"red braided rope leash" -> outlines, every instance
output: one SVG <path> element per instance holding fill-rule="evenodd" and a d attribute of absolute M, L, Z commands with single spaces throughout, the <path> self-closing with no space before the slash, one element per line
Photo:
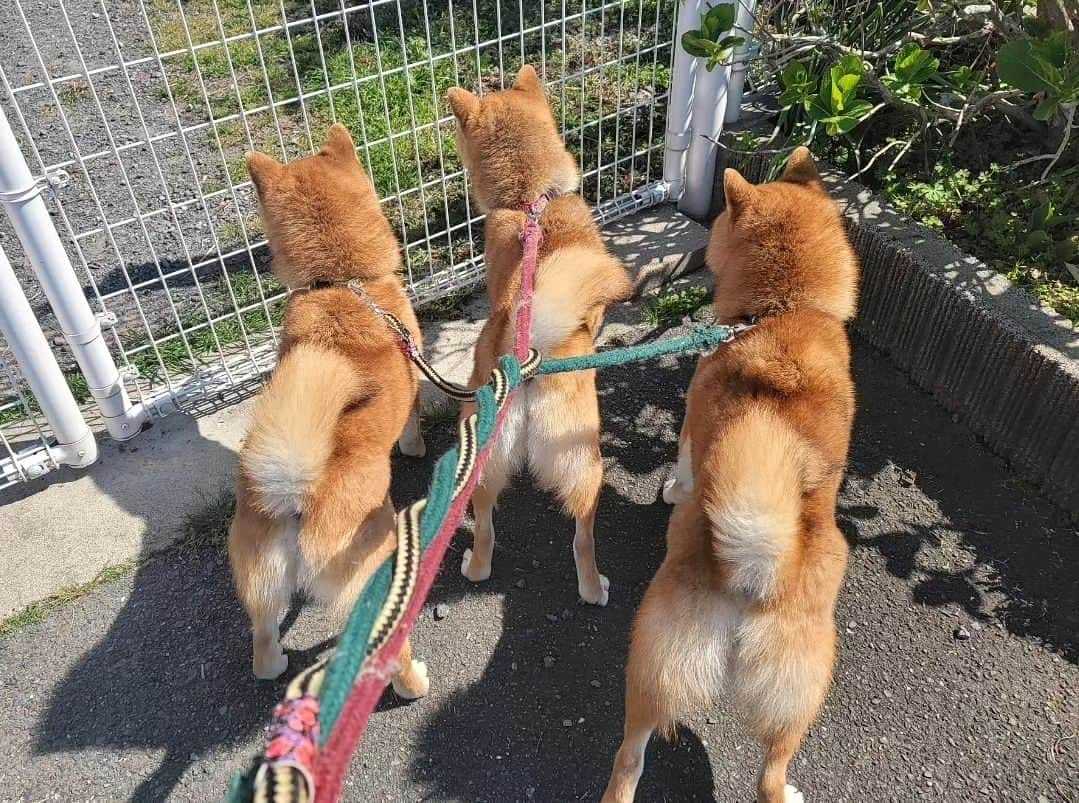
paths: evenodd
<path fill-rule="evenodd" d="M 316 767 L 315 787 L 317 803 L 335 803 L 340 798 L 344 777 L 351 758 L 384 689 L 399 666 L 397 659 L 408 635 L 419 616 L 452 538 L 463 517 L 512 401 L 514 390 L 495 421 L 493 438 L 477 456 L 475 469 L 463 490 L 452 503 L 445 520 L 422 560 L 413 595 L 396 631 L 382 649 L 368 660 L 319 755 Z M 523 248 L 514 341 L 514 355 L 523 362 L 528 356 L 531 337 L 532 301 L 542 228 L 539 219 L 549 200 L 547 195 L 542 195 L 525 208 L 528 218 L 520 236 Z"/>

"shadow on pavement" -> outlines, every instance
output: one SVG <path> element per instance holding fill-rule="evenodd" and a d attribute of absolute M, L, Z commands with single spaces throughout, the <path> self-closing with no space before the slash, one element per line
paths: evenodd
<path fill-rule="evenodd" d="M 923 393 L 912 387 L 886 357 L 866 346 L 856 346 L 854 363 L 859 399 L 850 466 L 839 512 L 840 524 L 855 547 L 879 550 L 892 574 L 911 581 L 914 602 L 930 605 L 956 604 L 974 619 L 998 619 L 1013 634 L 1038 639 L 1074 663 L 1079 661 L 1079 587 L 1075 573 L 1079 560 L 1079 535 L 1064 513 L 1012 476 L 1004 462 L 989 454 L 969 431 L 953 423 L 950 416 Z M 877 523 L 882 510 L 858 504 L 859 490 L 871 484 L 884 484 L 891 507 L 886 518 L 903 522 L 900 529 L 882 529 Z M 958 553 L 949 558 L 941 547 L 956 544 Z M 926 510 L 922 494 L 935 506 Z"/>
<path fill-rule="evenodd" d="M 498 619 L 482 623 L 463 618 L 438 631 L 421 623 L 420 640 L 469 661 L 471 631 L 489 627 L 494 650 L 475 681 L 415 712 L 424 719 L 418 736 L 399 757 L 429 798 L 477 801 L 597 799 L 605 782 L 622 727 L 622 677 L 630 622 L 642 594 L 662 557 L 668 507 L 656 501 L 667 463 L 671 463 L 693 360 L 609 369 L 600 379 L 608 474 L 596 527 L 600 567 L 612 580 L 611 601 L 606 610 L 577 605 L 571 546 L 573 524 L 559 514 L 556 500 L 533 491 L 525 477 L 506 492 L 495 518 L 499 535 L 493 579 L 473 587 L 459 575 L 460 555 L 470 536 L 459 533 L 430 600 L 467 608 L 469 601 L 504 594 Z M 878 550 L 892 574 L 910 580 L 915 601 L 933 605 L 957 603 L 973 616 L 999 619 L 1013 633 L 1037 637 L 1076 661 L 1079 603 L 1074 576 L 1079 544 L 1059 510 L 1029 493 L 927 397 L 910 387 L 878 353 L 858 345 L 854 353 L 860 400 L 849 478 L 841 500 L 840 522 L 856 549 Z M 36 729 L 36 754 L 97 750 L 165 752 L 132 799 L 157 801 L 171 794 L 189 766 L 211 752 L 246 742 L 264 725 L 284 686 L 250 679 L 248 627 L 232 591 L 226 557 L 215 550 L 148 560 L 134 576 L 131 593 L 106 633 L 58 683 Z M 705 743 L 685 729 L 674 744 L 652 743 L 639 800 L 713 800 L 713 779 Z M 394 497 L 400 506 L 424 493 L 434 459 L 450 444 L 452 426 L 428 427 L 429 459 L 396 463 Z M 126 499 L 120 484 L 103 490 L 144 521 L 154 521 L 154 500 Z M 860 488 L 887 482 L 892 512 L 863 503 Z M 291 671 L 310 664 L 325 644 L 289 654 Z M 961 559 L 942 560 L 940 544 L 955 542 Z M 212 459 L 232 462 L 235 455 L 220 446 Z M 299 626 L 320 618 L 305 610 Z"/>

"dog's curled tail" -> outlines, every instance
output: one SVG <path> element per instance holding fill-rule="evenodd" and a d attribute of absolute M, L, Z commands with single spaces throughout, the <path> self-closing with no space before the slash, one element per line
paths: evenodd
<path fill-rule="evenodd" d="M 612 304 L 629 299 L 634 289 L 625 268 L 617 260 L 605 252 L 589 247 L 571 246 L 559 249 L 544 259 L 539 267 L 536 292 L 533 302 L 532 334 L 532 346 L 541 351 L 558 344 L 585 325 L 597 326 L 606 308 Z"/>
<path fill-rule="evenodd" d="M 336 425 L 343 410 L 363 395 L 363 383 L 352 365 L 342 354 L 302 343 L 294 347 L 280 360 L 269 383 L 255 406 L 252 428 L 241 453 L 240 465 L 254 492 L 259 507 L 270 516 L 299 515 L 312 486 L 319 478 L 333 450 Z"/>
<path fill-rule="evenodd" d="M 804 493 L 819 485 L 825 473 L 824 457 L 782 418 L 768 409 L 755 407 L 733 420 L 704 462 L 699 486 L 703 508 L 710 521 L 715 554 L 729 569 L 728 581 L 731 587 L 762 602 L 773 597 L 778 589 L 787 566 L 797 557 Z"/>

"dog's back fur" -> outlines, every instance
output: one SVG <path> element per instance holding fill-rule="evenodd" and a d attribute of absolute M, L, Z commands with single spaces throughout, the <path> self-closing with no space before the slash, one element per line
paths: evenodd
<path fill-rule="evenodd" d="M 721 323 L 761 317 L 756 327 L 700 361 L 689 391 L 680 455 L 685 470 L 677 474 L 674 498 L 679 499 L 668 528 L 666 558 L 649 588 L 635 622 L 628 666 L 626 735 L 604 801 L 631 801 L 648 736 L 654 729 L 670 735 L 677 722 L 711 705 L 719 692 L 729 691 L 767 752 L 758 794 L 763 803 L 800 799 L 785 787 L 786 766 L 825 697 L 835 657 L 834 608 L 846 564 L 847 544 L 835 524 L 836 499 L 846 459 L 854 413 L 854 395 L 845 323 L 855 312 L 858 266 L 836 206 L 826 193 L 807 150 L 798 149 L 780 181 L 753 187 L 732 169 L 725 174 L 727 210 L 714 224 L 706 260 L 716 276 L 715 310 Z"/>
<path fill-rule="evenodd" d="M 499 356 L 512 350 L 523 249 L 520 236 L 527 219 L 524 209 L 542 194 L 554 195 L 540 218 L 542 229 L 535 279 L 531 336 L 533 346 L 546 356 L 568 356 L 591 353 L 607 306 L 630 296 L 632 287 L 624 267 L 608 253 L 587 203 L 575 193 L 579 180 L 576 163 L 561 141 L 537 74 L 527 65 L 521 69 L 512 88 L 480 98 L 465 90 L 453 89 L 448 97 L 457 119 L 459 151 L 471 177 L 474 197 L 487 214 L 485 229 L 486 284 L 492 312 L 476 344 L 472 386 L 487 382 Z M 602 476 L 599 442 L 600 419 L 593 371 L 538 377 L 521 390 L 506 418 L 473 500 L 477 523 L 473 550 L 467 551 L 462 569 L 466 577 L 477 582 L 490 576 L 494 534 L 491 512 L 498 495 L 516 470 L 527 463 L 540 486 L 556 493 L 577 524 L 574 546 L 580 596 L 589 603 L 607 604 L 607 582 L 595 565 L 592 529 Z M 465 416 L 474 408 L 464 406 Z"/>
<path fill-rule="evenodd" d="M 229 552 L 238 591 L 253 623 L 255 674 L 274 678 L 287 665 L 277 637 L 277 622 L 297 586 L 306 588 L 343 616 L 375 567 L 393 551 L 394 518 L 389 498 L 391 449 L 400 438 L 403 452 L 423 453 L 416 417 L 417 377 L 389 328 L 366 301 L 343 283 L 359 280 L 372 300 L 401 319 L 420 343 L 417 321 L 396 274 L 401 264 L 397 242 L 344 126 L 334 125 L 324 148 L 316 155 L 284 165 L 261 153 L 248 154 L 248 168 L 256 187 L 278 278 L 294 291 L 287 304 L 276 370 L 255 406 L 251 431 L 241 451 L 237 485 L 237 512 L 229 537 Z M 413 678 L 408 691 L 426 690 L 426 678 Z M 406 674 L 412 661 L 402 659 Z"/>

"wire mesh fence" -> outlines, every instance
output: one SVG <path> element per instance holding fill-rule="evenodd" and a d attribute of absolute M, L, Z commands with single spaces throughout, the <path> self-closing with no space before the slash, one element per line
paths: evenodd
<path fill-rule="evenodd" d="M 49 447 L 49 429 L 32 395 L 26 392 L 21 379 L 9 355 L 0 351 L 0 489 L 31 478 L 56 467 L 56 462 L 52 459 Z"/>
<path fill-rule="evenodd" d="M 70 174 L 71 183 L 53 193 L 54 218 L 94 308 L 105 316 L 111 347 L 136 399 L 153 402 L 158 411 L 241 384 L 271 368 L 286 292 L 269 272 L 269 256 L 242 154 L 255 148 L 287 161 L 314 152 L 332 121 L 346 123 L 405 248 L 406 283 L 417 302 L 430 302 L 472 286 L 482 272 L 482 230 L 456 150 L 445 92 L 454 85 L 480 92 L 496 89 L 525 62 L 534 64 L 544 78 L 567 145 L 580 161 L 585 197 L 603 211 L 624 209 L 626 194 L 660 178 L 677 2 L 673 0 L 451 0 L 438 4 L 401 0 L 9 0 L 0 6 L 6 48 L 0 56 L 0 98 L 34 172 L 42 175 Z M 14 247 L 11 256 L 43 324 L 50 324 L 47 309 Z M 18 392 L 0 390 L 0 427 L 19 418 Z M 79 400 L 88 398 L 70 361 L 58 354 Z"/>

